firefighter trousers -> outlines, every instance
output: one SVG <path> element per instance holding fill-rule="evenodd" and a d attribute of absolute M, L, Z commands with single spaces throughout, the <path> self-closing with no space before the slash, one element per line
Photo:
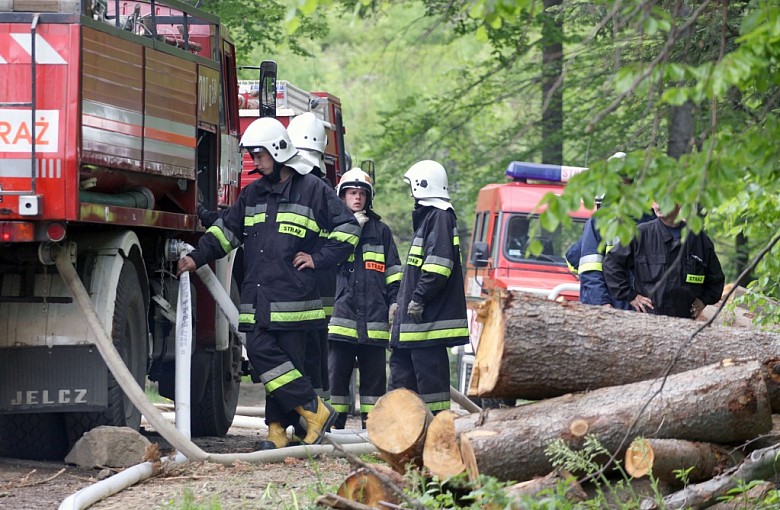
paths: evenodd
<path fill-rule="evenodd" d="M 325 401 L 330 401 L 330 392 L 328 350 L 328 334 L 327 325 L 323 328 L 308 330 L 309 339 L 307 343 L 304 364 L 305 373 L 310 379 L 315 392 Z"/>
<path fill-rule="evenodd" d="M 365 345 L 341 341 L 330 341 L 329 354 L 331 401 L 333 406 L 339 413 L 334 428 L 344 428 L 348 414 L 351 400 L 350 389 L 350 382 L 356 359 L 359 374 L 360 411 L 364 425 L 366 415 L 373 407 L 378 399 L 387 392 L 386 348 L 382 346 Z"/>
<path fill-rule="evenodd" d="M 256 327 L 247 337 L 247 354 L 252 365 L 259 374 L 266 391 L 266 423 L 281 422 L 294 411 L 295 407 L 314 400 L 317 396 L 309 379 L 305 374 L 304 361 L 306 355 L 307 337 L 307 330 L 269 330 Z"/>
<path fill-rule="evenodd" d="M 422 348 L 396 348 L 392 349 L 389 362 L 390 372 L 389 390 L 400 388 L 405 388 L 415 392 L 419 395 L 429 409 L 435 414 L 440 411 L 450 408 L 450 372 L 449 359 L 446 346 L 435 346 Z"/>

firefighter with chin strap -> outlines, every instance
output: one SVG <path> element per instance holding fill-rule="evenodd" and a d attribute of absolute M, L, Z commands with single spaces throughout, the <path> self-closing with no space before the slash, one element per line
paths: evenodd
<path fill-rule="evenodd" d="M 331 401 L 339 416 L 333 427 L 344 429 L 350 404 L 350 381 L 356 358 L 359 375 L 360 412 L 364 429 L 367 415 L 387 389 L 386 355 L 390 337 L 390 310 L 394 309 L 402 273 L 401 261 L 390 229 L 372 209 L 374 189 L 370 176 L 360 168 L 353 168 L 343 175 L 337 187 L 337 194 L 355 215 L 362 227 L 361 237 L 355 252 L 339 268 L 337 276 L 336 304 L 328 327 Z"/>
<path fill-rule="evenodd" d="M 337 266 L 325 268 L 316 268 L 315 273 L 316 284 L 322 301 L 325 317 L 325 323 L 318 327 L 308 331 L 309 338 L 304 364 L 305 374 L 309 377 L 315 391 L 323 401 L 330 403 L 330 391 L 328 361 L 328 338 L 327 323 L 332 315 L 335 299 Z M 330 187 L 336 185 L 327 179 L 324 157 L 328 141 L 324 123 L 311 111 L 292 117 L 287 128 L 288 133 L 293 144 L 299 151 L 299 155 L 313 167 L 310 173 L 322 179 Z M 295 435 L 300 438 L 305 435 L 295 413 L 291 413 L 289 420 L 295 429 Z M 322 246 L 328 240 L 326 231 L 321 231 L 318 245 Z"/>
<path fill-rule="evenodd" d="M 312 166 L 300 157 L 283 125 L 275 118 L 259 118 L 249 125 L 240 142 L 241 147 L 249 152 L 263 177 L 250 183 L 241 192 L 237 201 L 221 215 L 199 240 L 197 248 L 178 262 L 178 274 L 195 269 L 226 254 L 244 244 L 244 274 L 239 311 L 239 329 L 247 333 L 247 354 L 266 389 L 266 422 L 269 427 L 268 437 L 258 445 L 260 449 L 286 447 L 289 442 L 283 422 L 292 410 L 305 420 L 307 431 L 303 441 L 307 444 L 319 444 L 328 428 L 336 418 L 336 412 L 316 394 L 304 370 L 308 330 L 321 326 L 325 319 L 314 276 L 315 269 L 335 266 L 347 258 L 359 241 L 360 227 L 353 215 L 324 181 L 310 174 Z M 321 231 L 329 231 L 327 243 L 318 247 Z"/>
<path fill-rule="evenodd" d="M 417 392 L 430 410 L 434 413 L 450 408 L 450 372 L 447 348 L 469 343 L 463 275 L 456 216 L 450 201 L 447 175 L 443 166 L 436 161 L 424 160 L 413 165 L 403 176 L 409 185 L 416 205 L 412 215 L 414 234 L 399 290 L 397 313 L 392 325 L 389 389 L 404 388 Z"/>

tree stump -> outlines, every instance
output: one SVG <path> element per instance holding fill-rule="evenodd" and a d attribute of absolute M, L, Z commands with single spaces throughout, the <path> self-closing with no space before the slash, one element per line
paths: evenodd
<path fill-rule="evenodd" d="M 504 291 L 493 294 L 485 305 L 483 331 L 477 349 L 468 395 L 486 398 L 517 398 L 535 400 L 559 396 L 564 394 L 626 384 L 655 378 L 661 375 L 676 356 L 679 349 L 702 324 L 692 320 L 659 316 L 569 302 L 558 303 L 526 293 Z M 753 329 L 720 326 L 704 329 L 680 352 L 671 373 L 678 373 L 732 358 L 756 359 L 763 363 L 772 407 L 780 412 L 780 335 L 757 331 Z"/>
<path fill-rule="evenodd" d="M 407 464 L 411 463 L 418 467 L 422 467 L 423 459 L 423 449 L 427 428 L 434 416 L 417 394 L 407 389 L 400 388 L 391 391 L 382 396 L 369 413 L 366 425 L 370 442 L 377 448 L 382 458 L 397 472 L 401 474 L 405 473 Z"/>

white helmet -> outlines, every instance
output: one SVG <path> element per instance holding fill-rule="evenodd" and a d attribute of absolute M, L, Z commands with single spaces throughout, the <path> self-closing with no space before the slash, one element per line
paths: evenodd
<path fill-rule="evenodd" d="M 450 196 L 448 190 L 448 180 L 446 171 L 440 163 L 432 160 L 423 160 L 412 165 L 404 175 L 404 179 L 411 187 L 412 196 L 422 205 L 430 205 L 442 209 L 447 209 L 452 208 L 450 202 Z"/>
<path fill-rule="evenodd" d="M 318 152 L 324 154 L 327 144 L 327 136 L 324 123 L 311 112 L 306 112 L 291 119 L 287 129 L 293 144 L 297 149 L 304 149 Z"/>
<path fill-rule="evenodd" d="M 291 141 L 288 133 L 284 126 L 277 119 L 270 117 L 263 117 L 255 120 L 248 126 L 241 139 L 240 144 L 240 148 L 245 149 L 250 153 L 257 152 L 259 148 L 263 148 L 267 150 L 275 161 L 281 163 L 285 163 L 298 153 L 298 151 Z"/>
<path fill-rule="evenodd" d="M 336 188 L 337 195 L 342 198 L 342 192 L 347 189 L 352 188 L 365 190 L 367 198 L 366 203 L 367 208 L 371 206 L 372 201 L 374 194 L 373 184 L 370 176 L 360 168 L 355 167 L 345 173 L 341 178 Z"/>

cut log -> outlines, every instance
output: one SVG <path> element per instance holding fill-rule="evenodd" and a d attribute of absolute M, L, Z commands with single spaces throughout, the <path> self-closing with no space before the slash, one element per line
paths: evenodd
<path fill-rule="evenodd" d="M 337 491 L 338 496 L 373 507 L 379 507 L 381 502 L 396 504 L 401 503 L 401 497 L 384 482 L 382 478 L 399 488 L 404 488 L 404 478 L 398 473 L 385 465 L 373 464 L 370 470 L 364 467 L 358 469 L 349 474 Z"/>
<path fill-rule="evenodd" d="M 583 501 L 587 499 L 587 495 L 572 474 L 565 471 L 561 471 L 555 470 L 547 475 L 522 482 L 506 487 L 506 495 L 512 499 L 518 499 L 524 496 L 532 497 L 544 490 L 556 491 L 559 483 L 564 482 L 567 487 L 565 495 L 567 499 L 574 501 Z"/>
<path fill-rule="evenodd" d="M 322 495 L 316 498 L 316 503 L 319 505 L 325 506 L 339 510 L 376 510 L 375 507 L 369 506 L 364 504 L 349 500 L 348 499 L 338 495 L 329 493 L 329 494 Z"/>
<path fill-rule="evenodd" d="M 483 331 L 477 349 L 468 394 L 472 396 L 495 398 L 518 398 L 534 400 L 558 396 L 569 393 L 654 379 L 662 374 L 675 356 L 679 348 L 701 324 L 691 320 L 652 315 L 568 302 L 558 303 L 526 293 L 505 292 L 493 294 L 485 304 Z M 780 335 L 748 329 L 721 326 L 707 328 L 698 334 L 682 351 L 673 368 L 675 374 L 730 358 L 752 358 L 763 363 L 772 406 L 780 412 Z"/>
<path fill-rule="evenodd" d="M 442 480 L 461 474 L 466 470 L 463 462 L 458 441 L 455 432 L 454 419 L 459 415 L 446 409 L 435 416 L 428 427 L 423 450 L 423 465 L 435 476 Z"/>
<path fill-rule="evenodd" d="M 401 474 L 405 473 L 407 464 L 411 463 L 417 467 L 422 467 L 422 454 L 427 427 L 433 418 L 432 413 L 417 394 L 409 390 L 401 388 L 390 391 L 379 398 L 376 404 L 368 414 L 366 425 L 370 442 L 377 448 L 382 458 L 397 472 Z"/>
<path fill-rule="evenodd" d="M 752 508 L 767 508 L 767 506 L 762 506 L 764 500 L 769 494 L 769 492 L 776 489 L 776 485 L 772 482 L 764 481 L 752 486 L 743 493 L 735 495 L 727 501 L 719 502 L 707 508 L 710 510 L 744 510 Z"/>
<path fill-rule="evenodd" d="M 526 480 L 549 473 L 553 469 L 545 453 L 548 443 L 559 438 L 574 449 L 581 448 L 587 435 L 594 435 L 609 452 L 621 455 L 636 436 L 693 440 L 725 444 L 746 441 L 770 430 L 773 423 L 759 363 L 752 361 L 742 363 L 718 364 L 670 376 L 666 381 L 661 393 L 648 402 L 649 397 L 660 387 L 660 381 L 648 381 L 615 387 L 603 388 L 582 394 L 573 394 L 512 408 L 492 409 L 455 419 L 454 425 L 461 441 L 461 452 L 466 466 L 476 465 L 480 474 L 493 476 L 502 480 Z M 622 444 L 628 428 L 647 403 L 626 444 Z"/>
<path fill-rule="evenodd" d="M 745 456 L 717 444 L 687 441 L 676 439 L 649 439 L 638 437 L 631 444 L 626 452 L 625 459 L 625 468 L 627 473 L 633 477 L 638 478 L 651 474 L 655 479 L 664 481 L 672 485 L 681 486 L 688 482 L 697 482 L 711 478 L 744 460 Z M 679 475 L 681 471 L 685 471 L 685 479 Z"/>
<path fill-rule="evenodd" d="M 709 480 L 696 484 L 692 484 L 677 492 L 664 497 L 664 508 L 669 510 L 684 508 L 706 508 L 716 503 L 719 497 L 741 484 L 745 484 L 753 480 L 771 480 L 780 470 L 780 444 L 773 447 L 754 451 L 740 465 L 725 472 Z"/>

